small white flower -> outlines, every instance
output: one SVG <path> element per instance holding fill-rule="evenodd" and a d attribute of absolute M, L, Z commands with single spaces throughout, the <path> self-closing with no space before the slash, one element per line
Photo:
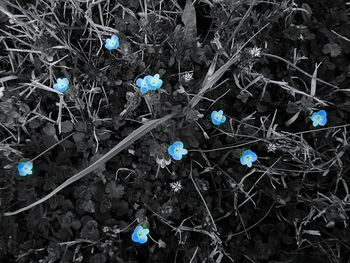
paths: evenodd
<path fill-rule="evenodd" d="M 176 181 L 178 182 L 174 182 L 170 183 L 170 186 L 175 193 L 180 191 L 183 187 L 180 181 Z"/>
<path fill-rule="evenodd" d="M 104 246 L 112 246 L 113 245 L 113 241 L 111 240 L 107 240 L 104 242 Z"/>
<path fill-rule="evenodd" d="M 270 152 L 275 152 L 276 148 L 277 150 L 277 145 L 274 143 L 269 143 L 267 147 L 267 151 Z"/>
<path fill-rule="evenodd" d="M 252 57 L 260 57 L 261 55 L 261 51 L 262 49 L 257 47 L 253 47 L 249 52 Z"/>
<path fill-rule="evenodd" d="M 189 72 L 183 75 L 183 77 L 184 81 L 187 82 L 191 81 L 193 78 L 193 73 L 191 72 Z"/>
<path fill-rule="evenodd" d="M 170 165 L 171 161 L 170 157 L 169 159 L 167 159 L 163 157 L 162 158 L 156 157 L 156 161 L 158 165 L 160 165 L 161 168 L 165 168 L 166 166 Z"/>
<path fill-rule="evenodd" d="M 103 232 L 106 233 L 111 231 L 111 228 L 107 226 L 104 226 L 103 228 Z"/>

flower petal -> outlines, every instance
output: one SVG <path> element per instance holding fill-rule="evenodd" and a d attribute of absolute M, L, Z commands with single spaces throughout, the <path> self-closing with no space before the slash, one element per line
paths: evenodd
<path fill-rule="evenodd" d="M 255 152 L 251 151 L 251 156 L 250 154 L 251 158 L 251 161 L 254 162 L 257 160 L 257 156 Z"/>
<path fill-rule="evenodd" d="M 142 226 L 138 225 L 135 229 L 134 231 L 139 232 L 143 230 L 144 228 Z"/>
<path fill-rule="evenodd" d="M 240 162 L 242 165 L 246 165 L 247 161 L 243 153 L 242 156 L 240 158 Z"/>
<path fill-rule="evenodd" d="M 138 78 L 136 82 L 136 85 L 140 88 L 142 88 L 144 85 L 144 79 L 140 78 Z"/>
<path fill-rule="evenodd" d="M 316 112 L 312 114 L 310 118 L 311 120 L 315 122 L 317 119 L 318 114 Z"/>
<path fill-rule="evenodd" d="M 185 155 L 189 152 L 187 150 L 183 148 L 184 149 L 181 149 L 180 153 L 183 155 Z"/>
<path fill-rule="evenodd" d="M 143 94 L 147 93 L 148 89 L 149 91 L 148 87 L 144 87 L 144 86 L 140 88 L 141 93 Z"/>
<path fill-rule="evenodd" d="M 32 162 L 28 161 L 27 163 L 26 161 L 26 165 L 28 169 L 32 169 L 33 167 L 33 166 Z"/>
<path fill-rule="evenodd" d="M 172 155 L 171 155 L 174 160 L 181 160 L 183 156 L 182 155 L 182 154 L 177 153 Z"/>
<path fill-rule="evenodd" d="M 18 170 L 22 170 L 26 165 L 26 163 L 24 162 L 20 162 L 17 166 Z"/>
<path fill-rule="evenodd" d="M 162 88 L 161 87 L 163 83 L 163 80 L 159 79 L 158 82 L 159 83 L 155 86 L 158 87 L 156 89 Z"/>
<path fill-rule="evenodd" d="M 67 78 L 63 78 L 61 81 L 61 83 L 62 83 L 66 86 L 70 85 L 69 84 L 69 80 Z"/>
<path fill-rule="evenodd" d="M 153 77 L 150 75 L 148 75 L 144 77 L 145 82 L 148 84 L 152 81 Z"/>
<path fill-rule="evenodd" d="M 220 123 L 217 119 L 213 118 L 211 120 L 213 124 L 218 126 L 219 124 L 220 126 Z"/>
<path fill-rule="evenodd" d="M 176 141 L 172 144 L 176 147 L 183 148 L 184 144 L 180 141 Z"/>
<path fill-rule="evenodd" d="M 19 170 L 19 174 L 22 176 L 26 176 L 27 175 L 26 171 L 22 170 Z"/>
<path fill-rule="evenodd" d="M 325 126 L 327 122 L 327 117 L 323 117 L 325 118 L 321 118 L 323 119 L 319 121 L 319 125 L 321 126 Z"/>
<path fill-rule="evenodd" d="M 114 42 L 119 42 L 119 39 L 117 35 L 112 35 L 111 38 L 111 40 L 116 41 Z"/>
<path fill-rule="evenodd" d="M 175 154 L 174 149 L 175 151 L 175 145 L 173 144 L 168 147 L 168 152 L 170 156 L 171 154 L 171 156 Z"/>
<path fill-rule="evenodd" d="M 62 87 L 58 84 L 54 84 L 53 86 L 55 90 L 56 90 L 62 93 L 66 91 L 68 88 L 67 86 L 63 87 Z"/>
<path fill-rule="evenodd" d="M 226 121 L 226 116 L 223 115 L 221 120 L 221 124 L 225 123 Z"/>
<path fill-rule="evenodd" d="M 148 239 L 147 235 L 143 236 L 140 237 L 138 242 L 141 244 L 142 244 L 146 243 Z"/>
<path fill-rule="evenodd" d="M 324 118 L 327 118 L 327 112 L 325 110 L 321 110 L 317 113 Z"/>
<path fill-rule="evenodd" d="M 138 232 L 134 230 L 134 232 L 133 232 L 131 237 L 132 239 L 132 241 L 137 242 L 138 244 L 139 240 Z"/>

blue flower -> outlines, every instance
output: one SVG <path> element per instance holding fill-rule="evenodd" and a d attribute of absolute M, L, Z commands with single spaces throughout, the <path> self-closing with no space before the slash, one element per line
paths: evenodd
<path fill-rule="evenodd" d="M 146 243 L 148 239 L 147 235 L 150 233 L 149 229 L 141 227 L 140 225 L 135 228 L 131 237 L 134 242 L 142 244 Z"/>
<path fill-rule="evenodd" d="M 252 163 L 256 161 L 257 159 L 257 154 L 250 150 L 245 150 L 241 156 L 240 159 L 240 163 L 243 165 L 247 165 L 248 167 L 252 167 Z"/>
<path fill-rule="evenodd" d="M 321 110 L 317 112 L 314 112 L 310 117 L 313 122 L 313 126 L 316 127 L 319 125 L 324 127 L 327 122 L 327 112 L 325 110 Z"/>
<path fill-rule="evenodd" d="M 69 80 L 66 78 L 58 78 L 56 82 L 55 84 L 54 82 L 53 88 L 58 91 L 63 93 L 64 92 L 69 88 Z"/>
<path fill-rule="evenodd" d="M 159 74 L 155 74 L 154 76 L 148 75 L 144 78 L 144 79 L 147 84 L 149 89 L 152 90 L 156 90 L 160 88 L 162 86 L 163 82 L 160 78 Z"/>
<path fill-rule="evenodd" d="M 141 93 L 144 94 L 149 90 L 148 84 L 147 84 L 145 80 L 146 79 L 138 78 L 136 82 L 136 84 L 140 89 Z"/>
<path fill-rule="evenodd" d="M 117 35 L 112 35 L 111 37 L 106 39 L 105 44 L 105 48 L 111 51 L 111 50 L 116 49 L 119 47 L 119 39 Z"/>
<path fill-rule="evenodd" d="M 30 175 L 32 174 L 32 170 L 33 166 L 32 162 L 28 161 L 29 162 L 20 162 L 17 167 L 18 169 L 18 171 L 21 176 L 25 176 Z"/>
<path fill-rule="evenodd" d="M 177 141 L 168 147 L 168 152 L 173 159 L 176 160 L 181 160 L 183 156 L 184 154 L 185 156 L 188 152 L 187 150 L 182 147 L 184 146 L 183 143 L 181 141 Z"/>
<path fill-rule="evenodd" d="M 214 125 L 218 125 L 223 124 L 226 120 L 226 118 L 224 114 L 223 115 L 223 110 L 219 110 L 221 111 L 213 111 L 211 114 L 211 120 Z"/>

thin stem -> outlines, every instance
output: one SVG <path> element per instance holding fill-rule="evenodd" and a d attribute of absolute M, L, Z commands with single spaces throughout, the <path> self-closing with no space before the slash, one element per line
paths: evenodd
<path fill-rule="evenodd" d="M 56 143 L 47 149 L 43 152 L 38 155 L 31 160 L 30 161 L 32 162 L 49 151 L 62 142 L 70 137 L 74 134 L 76 133 L 74 132 L 72 133 L 66 137 Z"/>
<path fill-rule="evenodd" d="M 339 87 L 335 85 L 329 83 L 310 74 L 301 69 L 292 63 L 281 57 L 275 55 L 264 53 L 260 54 L 263 55 L 266 57 L 274 58 L 276 59 L 284 62 L 298 71 L 311 78 L 331 87 L 336 88 L 334 89 L 339 89 Z"/>
<path fill-rule="evenodd" d="M 203 197 L 194 180 L 192 174 L 192 162 L 191 164 L 190 177 L 200 197 L 203 202 L 206 209 L 212 222 L 214 230 L 217 231 L 217 227 L 214 220 L 208 207 Z"/>

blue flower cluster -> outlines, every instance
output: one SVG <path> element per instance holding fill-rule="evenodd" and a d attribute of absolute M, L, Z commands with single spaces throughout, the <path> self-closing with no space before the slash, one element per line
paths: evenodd
<path fill-rule="evenodd" d="M 150 90 L 154 90 L 153 91 L 160 89 L 163 83 L 163 80 L 161 79 L 159 74 L 155 74 L 154 76 L 150 75 L 148 75 L 143 78 L 138 78 L 136 82 L 137 87 L 139 88 L 141 93 L 144 94 Z"/>

